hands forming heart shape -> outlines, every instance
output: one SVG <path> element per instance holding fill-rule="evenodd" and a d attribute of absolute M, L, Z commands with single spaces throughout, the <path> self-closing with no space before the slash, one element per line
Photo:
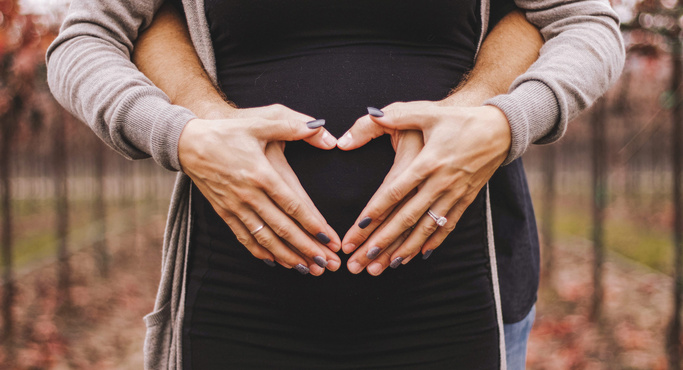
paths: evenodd
<path fill-rule="evenodd" d="M 369 114 L 358 119 L 347 133 L 337 140 L 321 126 L 322 122 L 281 105 L 243 109 L 229 108 L 216 114 L 220 119 L 194 119 L 186 125 L 179 142 L 179 157 L 183 169 L 244 246 L 256 257 L 274 267 L 275 262 L 304 274 L 321 275 L 325 270 L 336 271 L 342 266 L 337 252 L 353 253 L 346 266 L 354 275 L 365 269 L 372 275 L 378 276 L 388 267 L 396 268 L 407 263 L 421 252 L 425 260 L 450 233 L 465 210 L 507 156 L 510 146 L 510 129 L 506 116 L 494 106 L 464 107 L 455 105 L 452 100 L 401 102 L 379 109 L 369 108 Z M 306 193 L 284 156 L 284 141 L 303 140 L 317 148 L 328 150 L 337 147 L 343 150 L 353 150 L 384 134 L 389 134 L 396 153 L 394 164 L 382 184 L 342 240 L 325 220 Z M 448 220 L 441 228 L 429 214 L 428 210 Z"/>

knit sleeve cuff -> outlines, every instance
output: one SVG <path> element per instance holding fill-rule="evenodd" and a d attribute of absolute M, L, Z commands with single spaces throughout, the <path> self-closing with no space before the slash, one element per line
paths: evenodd
<path fill-rule="evenodd" d="M 497 96 L 488 100 L 483 104 L 495 106 L 503 111 L 507 118 L 511 129 L 511 146 L 508 156 L 502 164 L 505 165 L 522 156 L 530 144 L 535 142 L 547 135 L 556 127 L 560 117 L 559 106 L 555 94 L 546 84 L 536 80 L 530 80 L 522 83 L 507 94 Z"/>
<path fill-rule="evenodd" d="M 183 107 L 171 104 L 167 97 L 154 88 L 149 87 L 138 90 L 118 108 L 115 114 L 115 123 L 111 128 L 121 131 L 126 139 L 134 146 L 140 149 L 153 157 L 155 161 L 165 168 L 174 171 L 181 171 L 180 162 L 178 156 L 178 145 L 180 136 L 187 122 L 197 117 L 191 111 Z"/>

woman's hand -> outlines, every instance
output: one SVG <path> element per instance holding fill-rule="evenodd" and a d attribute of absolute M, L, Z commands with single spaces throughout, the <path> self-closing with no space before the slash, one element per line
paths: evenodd
<path fill-rule="evenodd" d="M 506 157 L 510 146 L 510 130 L 506 117 L 498 108 L 487 106 L 472 108 L 458 107 L 438 102 L 420 101 L 405 103 L 395 103 L 383 109 L 384 116 L 364 116 L 353 126 L 365 127 L 365 134 L 370 131 L 368 119 L 377 125 L 373 137 L 379 136 L 379 132 L 392 134 L 392 141 L 397 149 L 397 160 L 392 171 L 358 218 L 357 222 L 345 235 L 342 245 L 345 252 L 357 251 L 349 260 L 348 267 L 351 272 L 358 273 L 367 267 L 370 274 L 379 275 L 387 266 L 397 267 L 408 262 L 421 251 L 424 258 L 428 257 L 454 228 L 462 214 Z M 419 143 L 406 131 L 421 131 L 425 147 L 407 164 L 411 154 L 403 154 L 399 157 L 399 147 L 402 142 L 414 152 Z M 338 146 L 348 150 L 360 146 L 370 140 L 359 134 L 360 142 L 354 142 L 352 129 L 351 141 L 340 138 Z M 441 228 L 427 213 L 429 209 L 438 217 L 446 217 L 447 221 Z"/>
<path fill-rule="evenodd" d="M 189 122 L 181 135 L 179 145 L 179 159 L 184 170 L 245 247 L 255 256 L 271 264 L 276 261 L 288 268 L 294 268 L 303 273 L 322 274 L 325 266 L 332 271 L 338 269 L 341 262 L 333 250 L 339 250 L 340 244 L 339 238 L 313 205 L 284 158 L 284 141 L 304 140 L 321 149 L 332 149 L 337 142 L 325 129 L 306 124 L 314 119 L 279 105 L 267 107 L 223 110 L 215 113 L 212 117 L 230 117 L 226 119 L 206 120 L 195 119 Z"/>

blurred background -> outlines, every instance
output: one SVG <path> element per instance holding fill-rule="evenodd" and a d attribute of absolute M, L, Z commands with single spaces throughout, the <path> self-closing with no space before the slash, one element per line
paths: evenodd
<path fill-rule="evenodd" d="M 683 282 L 683 216 L 681 194 L 683 150 L 683 109 L 681 105 L 683 4 L 675 0 L 614 0 L 628 48 L 626 66 L 620 81 L 599 102 L 572 123 L 562 141 L 551 146 L 534 146 L 524 157 L 541 233 L 543 274 L 536 322 L 530 339 L 528 364 L 531 369 L 680 369 L 683 351 L 680 317 Z M 62 110 L 50 95 L 45 80 L 44 55 L 68 7 L 68 0 L 0 0 L 0 284 L 0 369 L 142 369 L 143 315 L 152 310 L 160 269 L 162 234 L 174 176 L 149 160 L 129 162 L 105 147 L 87 127 Z"/>

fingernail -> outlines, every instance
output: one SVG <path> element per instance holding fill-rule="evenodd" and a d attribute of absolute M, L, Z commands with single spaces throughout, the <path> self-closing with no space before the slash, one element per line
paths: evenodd
<path fill-rule="evenodd" d="M 382 117 L 384 116 L 384 112 L 382 110 L 372 107 L 367 107 L 368 114 L 375 117 Z"/>
<path fill-rule="evenodd" d="M 263 262 L 269 266 L 271 267 L 275 267 L 276 266 L 275 262 L 269 259 L 263 259 Z"/>
<path fill-rule="evenodd" d="M 326 131 L 324 131 L 322 137 L 323 142 L 327 145 L 331 147 L 331 146 L 335 146 L 337 143 L 336 139 Z"/>
<path fill-rule="evenodd" d="M 375 262 L 375 263 L 370 264 L 367 268 L 368 273 L 374 276 L 381 274 L 382 270 L 382 265 L 378 263 Z"/>
<path fill-rule="evenodd" d="M 295 271 L 296 269 L 300 274 L 304 275 L 308 274 L 310 271 L 310 269 L 302 264 L 299 264 L 294 267 Z"/>
<path fill-rule="evenodd" d="M 433 251 L 434 250 L 428 250 L 423 254 L 422 258 L 423 260 L 427 260 L 431 255 Z"/>
<path fill-rule="evenodd" d="M 324 244 L 328 244 L 331 240 L 326 234 L 321 232 L 316 235 L 316 237 L 320 242 Z"/>
<path fill-rule="evenodd" d="M 323 119 L 318 119 L 306 123 L 307 127 L 310 129 L 315 129 L 325 125 L 325 120 Z"/>
<path fill-rule="evenodd" d="M 352 136 L 350 132 L 346 132 L 339 140 L 338 139 L 337 146 L 342 147 L 340 148 L 346 147 L 350 144 L 352 140 Z"/>
<path fill-rule="evenodd" d="M 354 274 L 358 274 L 362 269 L 361 265 L 357 262 L 355 261 L 348 263 L 348 268 L 350 272 Z"/>
<path fill-rule="evenodd" d="M 373 220 L 369 217 L 365 217 L 358 223 L 358 227 L 362 229 L 365 229 L 372 221 Z"/>
<path fill-rule="evenodd" d="M 397 257 L 391 262 L 390 266 L 393 270 L 394 269 L 398 268 L 401 264 L 403 260 L 403 258 L 401 257 Z"/>
<path fill-rule="evenodd" d="M 382 250 L 378 247 L 373 247 L 367 252 L 366 257 L 369 259 L 374 259 L 378 256 L 381 251 Z"/>
<path fill-rule="evenodd" d="M 323 268 L 325 268 L 328 264 L 328 263 L 324 257 L 320 256 L 316 256 L 315 258 L 314 256 L 314 262 L 319 266 Z"/>

